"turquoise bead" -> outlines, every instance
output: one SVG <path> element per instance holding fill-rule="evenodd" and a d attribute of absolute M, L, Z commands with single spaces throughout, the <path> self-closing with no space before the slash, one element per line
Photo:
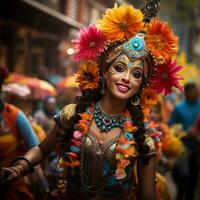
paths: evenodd
<path fill-rule="evenodd" d="M 133 138 L 133 134 L 129 133 L 130 132 L 125 132 L 124 137 L 125 135 L 125 138 L 129 139 L 127 140 L 132 140 Z"/>
<path fill-rule="evenodd" d="M 77 147 L 73 145 L 71 147 L 71 151 L 74 152 L 79 153 L 80 152 L 80 148 Z"/>

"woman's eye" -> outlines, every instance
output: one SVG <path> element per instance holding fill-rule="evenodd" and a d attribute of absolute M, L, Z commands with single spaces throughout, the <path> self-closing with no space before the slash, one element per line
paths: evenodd
<path fill-rule="evenodd" d="M 118 65 L 114 66 L 115 71 L 119 72 L 123 72 L 124 70 L 124 69 L 121 65 Z"/>
<path fill-rule="evenodd" d="M 133 77 L 137 78 L 141 78 L 142 76 L 142 72 L 138 71 L 134 71 L 136 72 L 133 72 Z"/>

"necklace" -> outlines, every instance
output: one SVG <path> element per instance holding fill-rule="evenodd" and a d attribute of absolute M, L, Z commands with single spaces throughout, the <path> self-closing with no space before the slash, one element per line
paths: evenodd
<path fill-rule="evenodd" d="M 95 106 L 94 115 L 94 119 L 97 126 L 100 130 L 100 132 L 105 132 L 105 133 L 109 132 L 112 128 L 121 128 L 123 127 L 124 119 L 122 116 L 122 113 L 115 115 L 110 115 L 104 112 L 100 105 L 100 102 L 98 102 Z"/>

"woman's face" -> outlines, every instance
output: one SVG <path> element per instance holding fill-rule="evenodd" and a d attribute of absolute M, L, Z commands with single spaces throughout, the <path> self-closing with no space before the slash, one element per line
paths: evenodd
<path fill-rule="evenodd" d="M 133 62 L 124 54 L 122 54 L 117 58 L 106 73 L 107 81 L 107 92 L 109 92 L 114 96 L 120 99 L 127 100 L 133 96 L 138 90 L 141 84 L 143 76 L 144 61 L 141 59 L 139 59 Z"/>

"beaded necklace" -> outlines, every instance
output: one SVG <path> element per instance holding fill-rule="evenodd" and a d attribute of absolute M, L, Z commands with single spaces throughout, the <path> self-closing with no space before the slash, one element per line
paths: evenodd
<path fill-rule="evenodd" d="M 111 129 L 116 128 L 123 128 L 123 123 L 125 119 L 122 117 L 122 113 L 114 115 L 110 115 L 105 112 L 102 108 L 100 104 L 100 102 L 98 102 L 95 106 L 94 115 L 94 119 L 97 126 L 100 130 L 100 132 L 104 132 L 106 133 L 110 131 Z"/>

